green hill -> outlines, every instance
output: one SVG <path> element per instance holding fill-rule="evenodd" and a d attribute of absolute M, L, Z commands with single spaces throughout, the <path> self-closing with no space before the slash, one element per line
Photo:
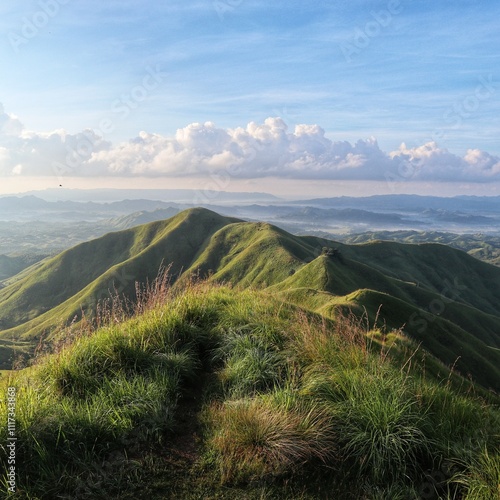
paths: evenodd
<path fill-rule="evenodd" d="M 351 315 L 337 313 L 335 321 L 283 301 L 275 289 L 255 290 L 190 282 L 184 288 L 157 290 L 142 297 L 134 315 L 120 322 L 112 318 L 98 329 L 82 330 L 72 343 L 38 359 L 35 365 L 0 379 L 0 415 L 1 467 L 0 492 L 4 498 L 122 500 L 198 499 L 359 500 L 442 498 L 472 500 L 497 498 L 500 475 L 500 416 L 497 399 L 460 380 L 411 341 L 392 333 L 382 342 L 383 333 Z M 383 299 L 391 307 L 412 307 L 403 301 L 377 292 L 359 291 L 341 300 L 376 304 Z M 320 271 L 319 285 L 332 270 L 321 256 L 306 266 Z M 254 233 L 254 244 L 262 249 L 262 242 Z M 445 376 L 441 383 L 433 376 L 440 371 Z M 14 410 L 15 426 L 6 423 Z M 13 448 L 15 452 L 14 471 L 10 468 Z M 315 295 L 332 294 L 315 290 Z M 8 493 L 14 483 L 15 494 Z"/>
<path fill-rule="evenodd" d="M 104 221 L 104 225 L 110 226 L 115 230 L 127 229 L 139 225 L 172 217 L 180 211 L 172 206 L 167 208 L 158 208 L 152 211 L 143 210 Z"/>
<path fill-rule="evenodd" d="M 107 235 L 72 248 L 45 262 L 33 271 L 0 291 L 0 338 L 13 340 L 36 343 L 42 333 L 51 335 L 57 325 L 80 317 L 83 310 L 89 316 L 97 301 L 115 292 L 133 298 L 137 282 L 153 281 L 161 265 L 170 266 L 171 283 L 180 288 L 194 277 L 230 283 L 234 286 L 267 289 L 277 296 L 332 318 L 341 310 L 350 309 L 359 314 L 367 314 L 372 325 L 376 318 L 389 329 L 402 330 L 448 366 L 454 365 L 463 376 L 470 376 L 487 388 L 500 391 L 500 269 L 477 260 L 463 252 L 438 244 L 409 245 L 393 242 L 377 242 L 358 245 L 346 245 L 315 237 L 297 237 L 267 223 L 252 223 L 222 216 L 205 209 L 190 209 L 164 221 L 155 222 Z M 8 368 L 14 353 L 7 347 L 0 348 L 4 368 Z"/>
<path fill-rule="evenodd" d="M 154 222 L 127 230 L 108 234 L 100 238 L 80 244 L 62 253 L 46 262 L 33 273 L 0 291 L 0 327 L 5 330 L 27 323 L 55 307 L 63 304 L 71 309 L 70 313 L 75 314 L 90 300 L 102 297 L 116 289 L 126 293 L 134 290 L 136 280 L 141 281 L 155 277 L 162 262 L 173 263 L 172 273 L 177 274 L 191 262 L 199 247 L 210 234 L 231 221 L 212 212 L 192 210 L 165 221 Z M 17 328 L 17 332 L 23 332 L 24 328 Z"/>
<path fill-rule="evenodd" d="M 46 256 L 35 254 L 24 254 L 20 255 L 0 255 L 0 288 L 3 281 L 5 281 L 9 278 L 19 273 L 23 270 L 43 259 Z"/>
<path fill-rule="evenodd" d="M 492 234 L 456 234 L 449 232 L 425 231 L 403 230 L 401 231 L 383 231 L 369 232 L 350 235 L 338 235 L 342 242 L 353 244 L 365 243 L 370 241 L 381 240 L 396 241 L 413 244 L 422 243 L 441 243 L 462 250 L 479 259 L 497 266 L 500 265 L 500 237 Z"/>

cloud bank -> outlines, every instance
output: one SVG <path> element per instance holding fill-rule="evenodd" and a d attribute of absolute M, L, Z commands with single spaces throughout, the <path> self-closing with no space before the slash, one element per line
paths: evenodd
<path fill-rule="evenodd" d="M 318 125 L 297 125 L 292 132 L 281 118 L 268 118 L 261 124 L 251 122 L 245 127 L 230 129 L 218 128 L 213 122 L 193 123 L 178 130 L 173 137 L 141 132 L 137 137 L 115 145 L 90 129 L 73 135 L 60 129 L 46 134 L 27 130 L 17 117 L 6 113 L 0 104 L 0 176 L 60 176 L 181 177 L 225 174 L 244 179 L 271 177 L 312 180 L 464 181 L 473 182 L 500 181 L 500 158 L 478 149 L 469 149 L 463 157 L 454 154 L 432 142 L 411 149 L 403 143 L 397 151 L 383 152 L 374 138 L 359 140 L 354 144 L 346 141 L 333 141 L 325 136 L 325 131 Z"/>

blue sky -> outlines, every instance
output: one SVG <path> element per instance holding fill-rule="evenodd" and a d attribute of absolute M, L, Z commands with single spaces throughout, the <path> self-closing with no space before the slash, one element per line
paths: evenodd
<path fill-rule="evenodd" d="M 448 183 L 450 191 L 496 194 L 491 185 L 500 182 L 500 3 L 492 1 L 417 2 L 413 0 L 309 2 L 303 1 L 218 0 L 168 1 L 23 0 L 3 2 L 0 8 L 0 104 L 0 125 L 0 193 L 39 178 L 50 186 L 56 171 L 67 180 L 80 178 L 85 186 L 92 186 L 92 179 L 110 177 L 125 184 L 140 178 L 145 186 L 168 180 L 168 185 L 193 186 L 214 174 L 233 179 L 233 189 L 275 188 L 278 181 L 310 183 L 311 191 L 322 185 L 336 186 L 348 182 L 384 182 L 395 177 L 399 190 L 427 190 L 430 182 Z M 92 129 L 91 148 L 83 154 L 82 132 Z M 78 165 L 67 158 L 70 148 L 80 151 Z M 168 152 L 175 156 L 170 165 Z"/>

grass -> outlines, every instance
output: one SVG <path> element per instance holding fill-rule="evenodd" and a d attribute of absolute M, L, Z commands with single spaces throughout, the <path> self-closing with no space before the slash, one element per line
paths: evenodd
<path fill-rule="evenodd" d="M 480 454 L 472 459 L 467 465 L 465 472 L 460 473 L 454 478 L 456 482 L 465 486 L 467 492 L 464 498 L 467 500 L 486 500 L 500 497 L 500 453 L 496 452 L 491 453 L 485 448 Z"/>
<path fill-rule="evenodd" d="M 101 309 L 100 317 L 71 325 L 68 339 L 52 346 L 51 352 L 42 350 L 35 364 L 19 372 L 13 372 L 1 378 L 3 395 L 9 386 L 16 386 L 17 498 L 34 499 L 71 498 L 331 498 L 417 498 L 429 472 L 453 463 L 453 472 L 431 485 L 436 496 L 447 492 L 457 498 L 484 498 L 497 488 L 500 417 L 498 407 L 469 392 L 425 374 L 415 353 L 391 355 L 397 343 L 384 345 L 385 333 L 370 321 L 338 312 L 333 320 L 281 301 L 276 294 L 199 282 L 171 288 L 165 274 L 139 288 L 137 303 L 113 301 Z M 0 428 L 0 442 L 6 452 L 7 428 Z M 6 421 L 7 405 L 4 397 L 0 405 L 1 420 Z M 5 475 L 0 490 L 7 496 Z"/>
<path fill-rule="evenodd" d="M 286 369 L 286 358 L 282 352 L 284 341 L 283 333 L 263 323 L 242 325 L 239 329 L 229 328 L 221 340 L 221 345 L 215 352 L 214 361 L 223 364 L 223 368 L 220 372 L 220 376 L 226 390 L 236 395 L 240 393 L 247 393 L 263 391 L 279 384 Z"/>
<path fill-rule="evenodd" d="M 285 408 L 260 397 L 251 399 L 231 400 L 222 404 L 213 404 L 208 411 L 207 422 L 210 436 L 207 441 L 207 446 L 217 458 L 216 463 L 220 469 L 221 481 L 246 481 L 291 472 L 311 461 L 327 462 L 335 453 L 335 435 L 331 423 L 326 414 L 313 408 L 293 409 Z"/>
<path fill-rule="evenodd" d="M 386 353 L 375 354 L 370 348 L 370 340 L 365 336 L 363 323 L 352 316 L 338 318 L 336 329 L 337 336 L 332 336 L 325 324 L 315 328 L 303 328 L 296 339 L 298 352 L 302 353 L 305 372 L 302 393 L 314 401 L 322 401 L 338 429 L 338 446 L 346 464 L 356 471 L 359 480 L 368 477 L 376 484 L 392 479 L 401 479 L 408 475 L 407 470 L 418 471 L 428 454 L 431 443 L 427 440 L 425 430 L 427 408 L 421 405 L 415 393 L 415 382 L 409 374 L 401 370 L 394 369 Z"/>
<path fill-rule="evenodd" d="M 353 310 L 367 310 L 372 320 L 383 302 L 381 316 L 390 328 L 402 328 L 448 366 L 456 362 L 455 368 L 465 377 L 471 376 L 486 389 L 499 390 L 500 345 L 497 334 L 500 322 L 499 310 L 500 270 L 444 245 L 406 245 L 393 242 L 376 242 L 360 245 L 343 245 L 319 238 L 294 236 L 269 224 L 244 222 L 221 216 L 202 208 L 184 211 L 169 219 L 110 234 L 77 246 L 39 264 L 33 271 L 0 290 L 0 328 L 2 338 L 29 341 L 31 350 L 44 335 L 50 335 L 61 321 L 68 324 L 85 316 L 90 319 L 97 303 L 117 291 L 131 299 L 136 296 L 136 282 L 153 281 L 162 262 L 173 262 L 170 272 L 174 287 L 181 289 L 195 275 L 215 282 L 229 282 L 235 285 L 263 289 L 310 310 L 333 318 L 340 307 L 348 306 Z M 16 353 L 11 348 L 0 346 L 0 369 L 10 369 Z M 254 364 L 277 365 L 273 354 L 254 351 Z M 232 359 L 227 376 L 250 363 L 250 354 L 244 359 Z M 338 253 L 329 252 L 333 247 Z"/>

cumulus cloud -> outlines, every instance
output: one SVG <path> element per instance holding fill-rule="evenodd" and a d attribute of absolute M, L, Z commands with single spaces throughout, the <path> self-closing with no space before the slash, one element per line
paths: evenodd
<path fill-rule="evenodd" d="M 296 179 L 429 181 L 477 181 L 500 180 L 500 159 L 484 151 L 471 149 L 462 157 L 454 154 L 432 142 L 410 149 L 403 142 L 397 151 L 383 152 L 374 138 L 359 140 L 353 144 L 347 141 L 333 141 L 326 137 L 324 130 L 317 124 L 300 124 L 291 131 L 281 118 L 268 118 L 262 123 L 250 122 L 247 126 L 230 129 L 219 128 L 213 122 L 193 123 L 179 130 L 171 137 L 142 132 L 136 138 L 114 145 L 91 130 L 85 130 L 77 134 L 70 134 L 63 130 L 41 133 L 26 130 L 17 117 L 6 114 L 0 104 L 0 176 L 41 176 L 45 175 L 151 177 L 164 177 L 221 174 L 247 179 L 272 176 Z"/>
<path fill-rule="evenodd" d="M 403 142 L 398 151 L 390 153 L 390 157 L 395 161 L 399 169 L 403 164 L 414 178 L 421 180 L 462 181 L 480 182 L 491 180 L 500 180 L 500 158 L 493 156 L 486 152 L 476 149 L 469 149 L 463 157 L 452 154 L 448 150 L 440 148 L 434 141 L 421 146 L 409 149 Z"/>
<path fill-rule="evenodd" d="M 76 134 L 70 134 L 63 130 L 57 130 L 47 133 L 43 133 L 27 130 L 16 116 L 6 113 L 0 103 L 0 176 L 20 175 L 33 176 L 53 176 L 65 173 L 77 175 L 95 175 L 101 171 L 92 171 L 89 161 L 94 154 L 102 150 L 111 148 L 111 143 L 105 141 L 92 130 L 86 130 Z"/>

